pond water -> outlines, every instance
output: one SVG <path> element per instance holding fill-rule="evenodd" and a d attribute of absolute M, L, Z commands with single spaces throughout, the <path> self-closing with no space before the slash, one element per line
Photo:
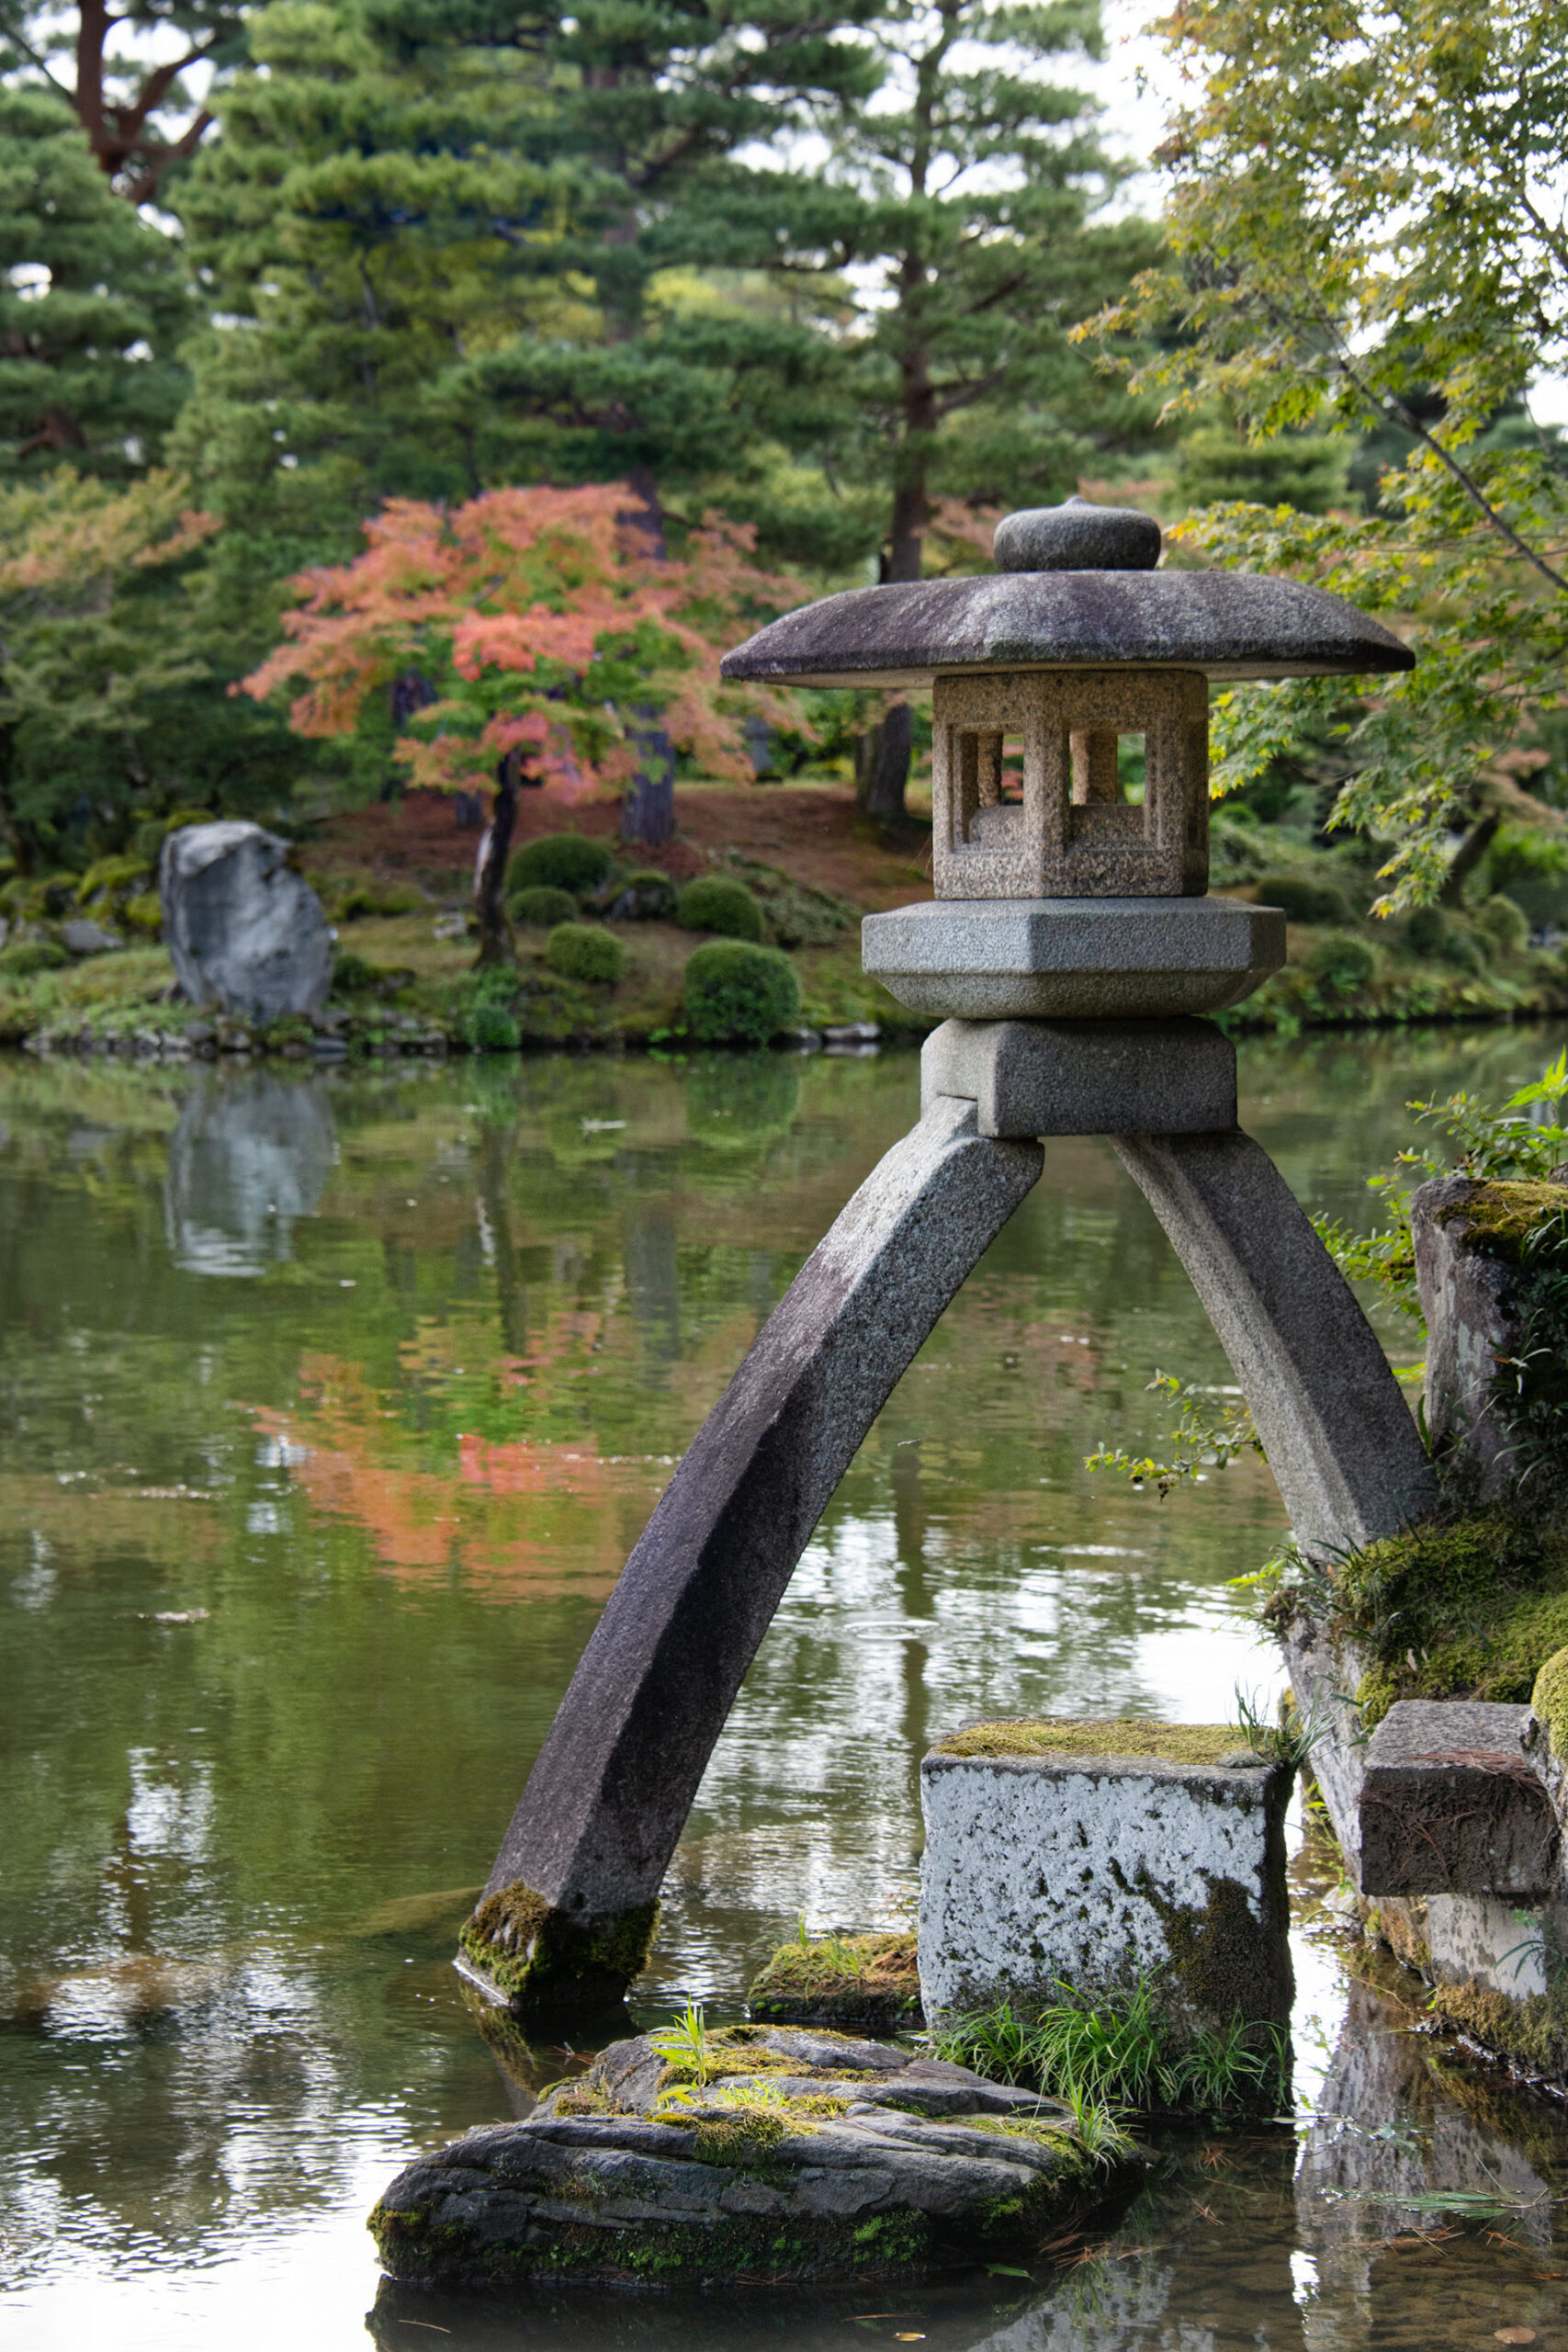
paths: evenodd
<path fill-rule="evenodd" d="M 1418 1987 L 1350 1983 L 1303 1855 L 1297 2125 L 1172 2142 L 1137 2205 L 1017 2278 L 983 2275 L 928 2290 L 662 2302 L 588 2297 L 480 2312 L 379 2287 L 363 2215 L 412 2152 L 517 2109 L 566 2063 L 560 2051 L 492 2054 L 449 1962 L 453 1940 L 606 1592 L 676 1459 L 805 1255 L 919 1103 L 913 1056 L 803 1061 L 401 1063 L 329 1073 L 8 1062 L 0 1068 L 0 2342 L 49 2346 L 840 2346 L 855 2335 L 967 2347 L 1483 2345 L 1508 2325 L 1568 2347 L 1568 2253 L 1552 2252 L 1568 2161 L 1562 2110 L 1419 2033 Z M 916 1886 L 919 1758 L 933 1734 L 977 1710 L 1223 1718 L 1280 1679 L 1233 1580 L 1261 1564 L 1283 1528 L 1268 1472 L 1250 1459 L 1165 1502 L 1081 1466 L 1092 1446 L 1157 1441 L 1156 1368 L 1227 1387 L 1229 1371 L 1150 1213 L 1102 1144 L 1069 1140 L 953 1305 L 879 1419 L 808 1549 L 715 1757 L 669 1883 L 660 1943 L 633 2007 L 647 2021 L 690 1996 L 734 2015 L 750 1970 L 793 1928 L 900 1923 Z M 1561 1027 L 1246 1044 L 1242 1113 L 1309 1206 L 1367 1222 L 1363 1178 L 1407 1136 L 1406 1098 L 1520 1083 L 1562 1043 Z M 1407 1329 L 1383 1321 L 1395 1362 L 1417 1351 Z"/>

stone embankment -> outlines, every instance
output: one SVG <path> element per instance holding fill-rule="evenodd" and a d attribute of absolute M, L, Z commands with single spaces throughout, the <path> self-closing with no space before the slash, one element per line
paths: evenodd
<path fill-rule="evenodd" d="M 563 2280 L 663 2286 L 743 2281 L 891 2278 L 975 2260 L 1007 2246 L 1032 2245 L 1128 2158 L 1118 2133 L 1089 2150 L 1066 2107 L 901 2048 L 838 2034 L 752 2027 L 692 2036 L 675 2031 L 611 2044 L 581 2079 L 555 2086 L 525 2120 L 483 2128 L 410 2165 L 389 2187 L 370 2220 L 385 2270 L 400 2281 L 474 2289 Z"/>

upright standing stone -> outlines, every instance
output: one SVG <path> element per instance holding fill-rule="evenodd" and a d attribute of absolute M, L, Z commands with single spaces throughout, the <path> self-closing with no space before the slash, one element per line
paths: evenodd
<path fill-rule="evenodd" d="M 1549 1474 L 1541 1487 L 1559 1484 L 1568 1463 L 1568 1185 L 1531 1180 L 1478 1182 L 1456 1175 L 1422 1185 L 1413 1198 L 1411 1222 L 1421 1304 L 1428 1329 L 1425 1410 L 1430 1441 L 1450 1483 L 1473 1501 L 1493 1501 Z"/>
<path fill-rule="evenodd" d="M 325 1002 L 332 977 L 333 940 L 324 912 L 315 893 L 289 863 L 290 844 L 250 821 L 228 820 L 178 829 L 165 839 L 158 872 L 164 936 L 180 986 L 192 1001 L 264 1019 L 317 1010 Z"/>
<path fill-rule="evenodd" d="M 1116 2002 L 1144 1985 L 1176 2049 L 1240 2021 L 1283 2028 L 1294 1989 L 1287 1940 L 1284 1815 L 1293 1773 L 1254 1758 L 1233 1727 L 1049 1720 L 972 1724 L 936 1745 L 920 1768 L 926 1844 L 922 1865 L 919 1950 L 923 2010 L 934 2028 L 1005 2003 L 1026 2016 L 1073 1998 Z"/>

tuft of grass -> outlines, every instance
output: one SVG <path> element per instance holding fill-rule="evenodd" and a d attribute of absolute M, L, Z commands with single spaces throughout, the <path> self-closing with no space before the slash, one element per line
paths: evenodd
<path fill-rule="evenodd" d="M 703 2006 L 688 2002 L 680 2021 L 649 2037 L 654 2046 L 666 2059 L 679 2064 L 694 2085 L 705 2087 L 716 2064 Z"/>
<path fill-rule="evenodd" d="M 1058 1982 L 1059 2000 L 1032 2018 L 1020 2017 L 1008 2003 L 960 2020 L 936 2041 L 937 2055 L 997 2079 L 1036 2088 L 1091 2118 L 1101 2111 L 1178 2111 L 1218 2115 L 1278 2106 L 1289 2087 L 1290 2043 L 1277 2026 L 1235 2016 L 1224 2027 L 1207 2030 L 1180 2047 L 1156 2007 L 1153 1987 L 1141 1976 L 1121 1998 L 1093 2002 Z"/>

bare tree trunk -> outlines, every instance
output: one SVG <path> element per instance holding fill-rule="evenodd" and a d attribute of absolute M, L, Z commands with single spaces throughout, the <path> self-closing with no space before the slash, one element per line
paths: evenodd
<path fill-rule="evenodd" d="M 912 711 L 908 703 L 901 701 L 889 706 L 881 722 L 872 728 L 862 741 L 862 751 L 857 756 L 857 806 L 880 825 L 894 826 L 906 816 L 905 797 L 910 763 L 912 738 Z"/>
<path fill-rule="evenodd" d="M 505 910 L 504 884 L 515 819 L 520 755 L 515 750 L 505 754 L 496 768 L 496 786 L 491 819 L 476 873 L 475 903 L 480 931 L 477 968 L 515 962 L 514 945 Z"/>
<path fill-rule="evenodd" d="M 623 839 L 655 849 L 671 840 L 675 831 L 674 791 L 676 759 L 673 745 L 652 706 L 634 706 L 629 715 L 628 738 L 637 753 L 637 764 L 627 789 L 620 831 Z M 661 503 L 651 469 L 641 466 L 628 475 L 628 486 L 635 503 L 622 515 L 644 538 L 649 556 L 661 562 L 667 554 Z"/>

